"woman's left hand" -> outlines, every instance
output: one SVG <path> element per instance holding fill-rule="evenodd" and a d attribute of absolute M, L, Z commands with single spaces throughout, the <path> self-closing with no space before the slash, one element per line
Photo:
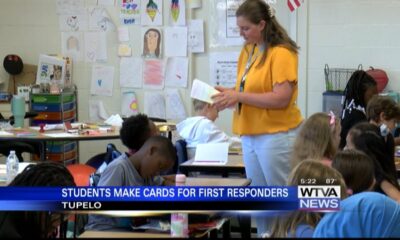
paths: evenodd
<path fill-rule="evenodd" d="M 223 109 L 234 107 L 239 101 L 239 92 L 230 89 L 219 93 L 212 96 L 212 98 L 214 101 L 214 105 L 220 110 L 225 110 Z"/>

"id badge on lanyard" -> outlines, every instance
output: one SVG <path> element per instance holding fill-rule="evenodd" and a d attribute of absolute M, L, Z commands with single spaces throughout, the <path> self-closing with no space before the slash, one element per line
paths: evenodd
<path fill-rule="evenodd" d="M 247 76 L 251 68 L 257 59 L 259 52 L 253 61 L 252 60 L 255 50 L 256 45 L 255 44 L 248 58 L 246 65 L 245 70 L 242 76 L 239 88 L 239 92 L 244 92 L 245 83 L 247 78 Z M 238 104 L 238 112 L 240 115 L 242 104 L 240 101 Z"/>

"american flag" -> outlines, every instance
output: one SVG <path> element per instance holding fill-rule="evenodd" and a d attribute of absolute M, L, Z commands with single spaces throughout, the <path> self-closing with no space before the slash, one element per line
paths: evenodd
<path fill-rule="evenodd" d="M 300 7 L 300 6 L 304 0 L 287 0 L 287 3 L 290 10 L 292 12 L 299 7 Z"/>

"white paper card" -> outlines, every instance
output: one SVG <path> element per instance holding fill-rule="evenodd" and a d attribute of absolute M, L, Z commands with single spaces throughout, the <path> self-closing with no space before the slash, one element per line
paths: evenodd
<path fill-rule="evenodd" d="M 115 67 L 109 66 L 94 65 L 92 69 L 91 93 L 93 95 L 95 95 L 112 96 L 113 90 L 114 68 Z"/>
<path fill-rule="evenodd" d="M 187 55 L 187 47 L 188 39 L 187 41 L 188 33 L 188 28 L 186 27 L 167 27 L 164 34 L 165 40 L 165 55 L 168 57 L 186 57 Z"/>
<path fill-rule="evenodd" d="M 166 113 L 166 118 L 169 119 L 178 120 L 184 119 L 187 117 L 184 105 L 179 93 L 180 92 L 176 89 L 169 89 L 165 91 Z"/>
<path fill-rule="evenodd" d="M 126 57 L 128 58 L 121 58 L 120 65 L 120 85 L 121 87 L 130 88 L 141 88 L 142 86 L 142 76 L 143 60 L 140 58 L 130 57 Z"/>
<path fill-rule="evenodd" d="M 89 103 L 89 117 L 91 122 L 102 122 L 107 119 L 108 119 L 109 116 L 106 110 L 102 101 L 100 100 L 90 100 Z"/>
<path fill-rule="evenodd" d="M 202 53 L 205 51 L 204 34 L 204 24 L 203 20 L 199 19 L 194 19 L 196 20 L 192 20 L 189 22 L 188 35 L 188 43 L 189 51 L 193 53 Z"/>
<path fill-rule="evenodd" d="M 198 144 L 196 148 L 196 152 L 195 157 L 193 164 L 201 163 L 222 164 L 222 165 L 226 164 L 228 160 L 229 144 L 230 143 L 208 143 L 206 144 Z"/>
<path fill-rule="evenodd" d="M 207 102 L 211 104 L 213 103 L 213 101 L 211 97 L 216 94 L 220 92 L 216 90 L 216 89 L 206 83 L 201 81 L 197 79 L 195 79 L 192 86 L 191 94 L 191 98 L 197 99 L 202 101 Z"/>
<path fill-rule="evenodd" d="M 119 26 L 121 27 L 118 27 L 118 38 L 120 42 L 128 42 L 130 38 L 129 37 L 129 31 L 128 27 L 123 26 Z"/>
<path fill-rule="evenodd" d="M 165 119 L 166 118 L 166 114 L 165 103 L 164 94 L 161 92 L 145 92 L 144 99 L 144 109 L 146 114 L 150 117 Z"/>
<path fill-rule="evenodd" d="M 166 74 L 165 85 L 171 87 L 185 88 L 187 87 L 188 79 L 188 70 L 189 62 L 188 58 L 169 58 L 167 62 L 166 70 Z"/>

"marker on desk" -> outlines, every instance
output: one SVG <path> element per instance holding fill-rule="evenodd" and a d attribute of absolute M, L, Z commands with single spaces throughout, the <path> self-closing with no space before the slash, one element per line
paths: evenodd
<path fill-rule="evenodd" d="M 17 133 L 16 136 L 19 137 L 24 137 L 37 136 L 37 134 L 36 133 L 28 132 L 23 132 L 21 133 Z"/>

